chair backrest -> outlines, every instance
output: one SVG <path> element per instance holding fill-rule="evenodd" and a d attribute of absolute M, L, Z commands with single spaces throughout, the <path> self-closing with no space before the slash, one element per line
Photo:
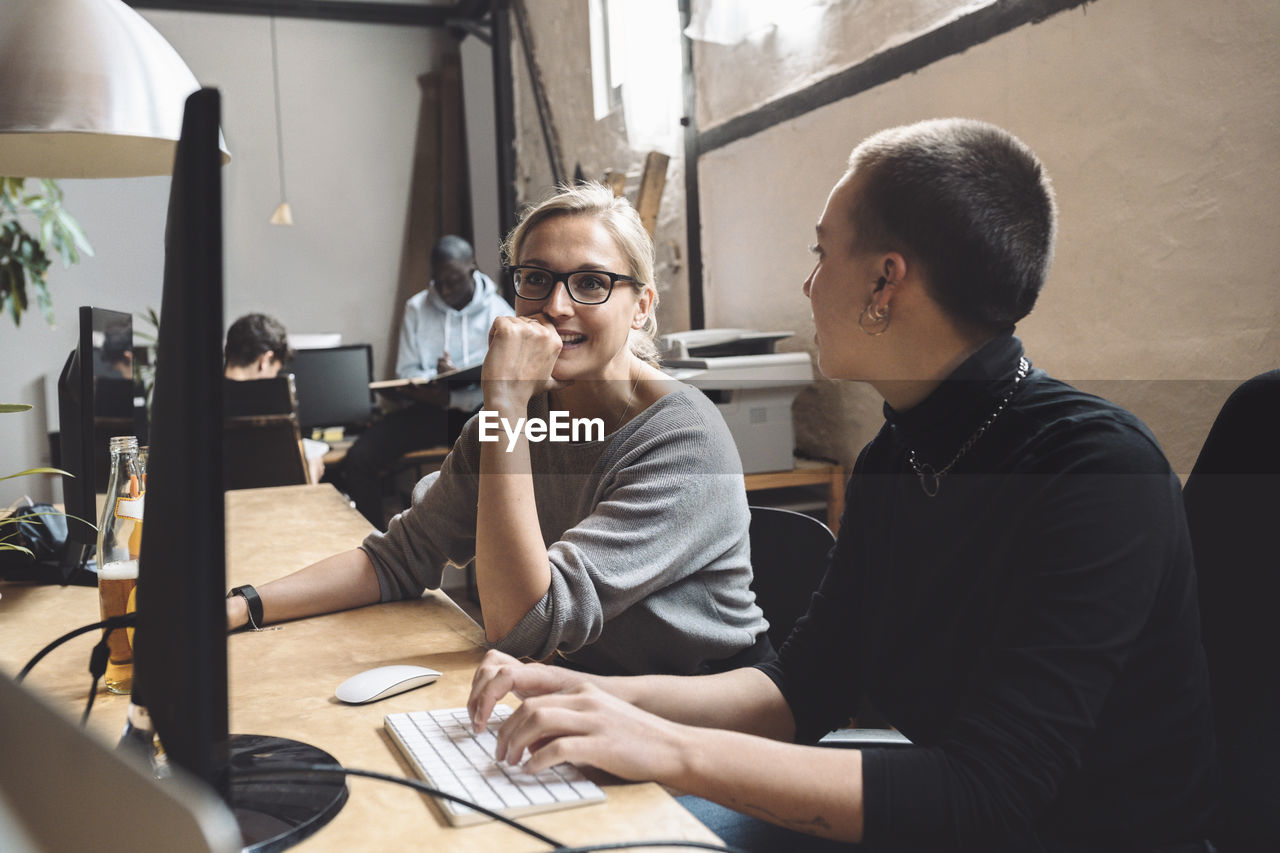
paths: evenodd
<path fill-rule="evenodd" d="M 1280 626 L 1275 610 L 1280 591 L 1280 561 L 1276 546 L 1276 530 L 1280 523 L 1280 369 L 1250 379 L 1234 391 L 1219 413 L 1183 490 L 1198 579 L 1203 640 L 1209 667 L 1223 783 L 1218 836 L 1215 840 L 1224 851 L 1280 850 Z"/>
<path fill-rule="evenodd" d="M 266 415 L 225 418 L 223 434 L 224 454 L 224 486 L 226 490 L 305 484 L 309 482 L 308 469 L 303 451 L 296 416 L 290 415 Z"/>
<path fill-rule="evenodd" d="M 308 468 L 302 448 L 292 377 L 283 374 L 271 379 L 240 381 L 224 380 L 224 487 L 228 490 L 309 483 Z"/>
<path fill-rule="evenodd" d="M 751 586 L 770 626 L 768 630 L 769 639 L 775 648 L 780 648 L 798 619 L 807 611 L 812 593 L 816 590 L 826 570 L 829 553 L 836 539 L 825 524 L 805 514 L 772 507 L 752 506 L 750 529 L 751 556 L 754 576 Z"/>
<path fill-rule="evenodd" d="M 231 417 L 283 414 L 296 414 L 297 408 L 295 392 L 291 374 L 280 374 L 273 378 L 242 381 L 224 379 L 224 416 Z"/>

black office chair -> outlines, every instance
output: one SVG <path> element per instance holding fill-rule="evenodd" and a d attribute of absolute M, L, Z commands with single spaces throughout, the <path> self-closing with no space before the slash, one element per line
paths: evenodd
<path fill-rule="evenodd" d="M 768 635 L 772 645 L 778 650 L 796 623 L 807 611 L 812 594 L 818 587 L 827 567 L 829 555 L 836 538 L 825 524 L 802 513 L 771 507 L 751 506 L 750 537 L 754 578 L 751 586 L 769 624 Z M 878 720 L 867 721 L 860 719 L 858 728 L 841 728 L 829 733 L 820 740 L 820 745 L 844 748 L 894 747 L 910 745 L 910 741 L 895 730 L 880 725 Z"/>
<path fill-rule="evenodd" d="M 225 417 L 239 417 L 284 414 L 296 414 L 297 408 L 295 387 L 291 375 L 281 374 L 273 378 L 242 381 L 224 379 L 223 408 Z"/>
<path fill-rule="evenodd" d="M 1223 790 L 1215 841 L 1223 852 L 1280 850 L 1280 619 L 1275 612 L 1280 594 L 1280 559 L 1276 552 L 1280 508 L 1280 369 L 1247 380 L 1231 394 L 1213 425 L 1183 491 L 1198 577 L 1203 641 L 1210 671 L 1219 754 L 1223 773 Z"/>
<path fill-rule="evenodd" d="M 270 379 L 240 381 L 224 380 L 224 427 L 223 432 L 224 486 L 226 490 L 305 484 L 309 482 L 308 466 L 302 448 L 292 378 L 286 374 Z"/>
<path fill-rule="evenodd" d="M 828 554 L 834 545 L 835 537 L 823 523 L 805 514 L 772 507 L 750 506 L 751 520 L 749 532 L 754 577 L 751 586 L 770 626 L 767 633 L 774 648 L 780 648 L 796 622 L 808 609 L 810 597 L 817 588 L 826 569 Z"/>

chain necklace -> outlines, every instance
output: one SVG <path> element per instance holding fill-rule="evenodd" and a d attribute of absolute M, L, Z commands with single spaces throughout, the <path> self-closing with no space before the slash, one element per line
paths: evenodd
<path fill-rule="evenodd" d="M 620 429 L 625 425 L 632 406 L 634 401 L 634 396 L 640 380 L 643 374 L 643 371 L 636 376 L 628 396 L 626 405 L 619 417 L 618 423 L 616 429 Z"/>
<path fill-rule="evenodd" d="M 628 416 L 634 403 L 634 398 L 639 382 L 643 376 L 643 372 L 635 377 L 629 393 L 625 406 L 618 417 L 618 421 L 614 431 L 625 425 Z M 548 406 L 557 405 L 553 397 L 557 392 L 553 390 L 547 394 Z"/>
<path fill-rule="evenodd" d="M 924 493 L 929 497 L 935 497 L 939 491 L 941 478 L 948 473 L 961 457 L 970 450 L 1006 407 L 1018 389 L 1022 380 L 1027 376 L 1031 364 L 1027 358 L 1021 356 L 1014 385 L 999 402 L 992 413 L 964 443 L 949 462 L 939 470 L 926 463 L 920 462 L 914 449 L 909 451 L 908 460 L 918 477 Z"/>

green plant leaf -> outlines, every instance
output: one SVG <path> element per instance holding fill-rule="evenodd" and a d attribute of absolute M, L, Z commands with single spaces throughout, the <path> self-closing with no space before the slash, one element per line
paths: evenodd
<path fill-rule="evenodd" d="M 19 263 L 11 265 L 12 284 L 5 294 L 5 301 L 14 320 L 15 326 L 20 324 L 25 301 L 25 284 L 26 270 L 23 264 Z"/>
<path fill-rule="evenodd" d="M 5 476 L 0 476 L 0 481 L 12 479 L 35 474 L 44 474 L 72 476 L 69 472 L 60 469 L 47 467 L 37 467 L 13 474 Z"/>
<path fill-rule="evenodd" d="M 26 285 L 32 284 L 35 301 L 48 323 L 52 326 L 54 318 L 52 300 L 47 287 L 47 273 L 54 256 L 60 258 L 64 267 L 79 263 L 82 253 L 92 257 L 93 250 L 80 226 L 63 207 L 63 192 L 54 179 L 41 178 L 37 189 L 27 189 L 27 178 L 0 175 L 0 312 L 7 312 L 18 326 L 31 303 Z M 36 216 L 38 224 L 33 233 L 24 225 L 23 217 L 28 214 Z"/>
<path fill-rule="evenodd" d="M 64 209 L 60 208 L 57 212 L 57 220 L 66 237 L 70 237 L 70 242 L 91 258 L 94 254 L 93 250 L 79 223 Z"/>
<path fill-rule="evenodd" d="M 36 512 L 26 512 L 20 515 L 11 515 L 0 519 L 0 525 L 5 525 L 20 521 L 36 518 L 43 516 L 62 516 L 65 514 L 60 511 L 54 510 L 47 510 Z"/>
<path fill-rule="evenodd" d="M 63 192 L 56 180 L 49 178 L 42 178 L 40 179 L 45 195 L 48 197 L 56 204 L 60 205 L 63 198 Z"/>
<path fill-rule="evenodd" d="M 160 319 L 155 307 L 148 307 L 145 311 L 133 315 L 151 328 L 147 330 L 141 330 L 135 324 L 134 333 L 135 339 L 151 345 L 157 344 Z"/>
<path fill-rule="evenodd" d="M 69 521 L 75 521 L 95 531 L 97 530 L 97 526 L 76 516 L 67 514 L 59 510 L 52 509 L 35 512 L 27 512 L 21 515 L 8 516 L 0 519 L 0 528 L 13 522 L 46 516 L 53 516 L 65 518 Z M 15 534 L 7 533 L 0 537 L 0 541 Z"/>
<path fill-rule="evenodd" d="M 37 304 L 48 325 L 52 327 L 55 321 L 53 309 L 52 299 L 48 291 L 47 284 L 42 280 L 37 279 L 34 283 L 34 289 L 36 293 Z"/>
<path fill-rule="evenodd" d="M 20 276 L 25 277 L 20 265 L 6 262 L 0 263 L 0 307 L 7 304 L 10 294 L 26 282 L 18 280 Z"/>
<path fill-rule="evenodd" d="M 27 411 L 32 408 L 31 404 L 15 403 L 0 403 L 0 413 L 13 413 Z"/>
<path fill-rule="evenodd" d="M 54 244 L 55 238 L 55 220 L 51 217 L 41 217 L 41 223 L 40 242 L 43 247 L 48 247 Z"/>
<path fill-rule="evenodd" d="M 34 559 L 34 555 L 31 550 L 23 546 L 7 542 L 0 541 L 0 551 L 18 551 L 24 553 L 29 557 Z"/>

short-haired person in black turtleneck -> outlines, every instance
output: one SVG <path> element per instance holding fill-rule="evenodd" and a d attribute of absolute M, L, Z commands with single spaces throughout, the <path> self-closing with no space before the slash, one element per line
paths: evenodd
<path fill-rule="evenodd" d="M 1012 327 L 1032 309 L 1051 262 L 1056 210 L 1047 175 L 1030 149 L 1003 129 L 953 118 L 879 132 L 856 147 L 817 224 L 816 265 L 802 287 L 812 304 L 820 368 L 826 376 L 868 382 L 884 399 L 885 425 L 857 458 L 848 488 L 847 508 L 825 578 L 775 662 L 710 676 L 601 678 L 489 654 L 476 676 L 469 705 L 476 720 L 511 689 L 526 700 L 497 736 L 500 757 L 530 748 L 529 770 L 571 760 L 631 779 L 652 779 L 734 809 L 716 816 L 709 802 L 691 806 L 727 841 L 751 849 L 811 849 L 797 833 L 862 844 L 861 849 L 1023 851 L 1202 851 L 1212 807 L 1214 751 L 1207 671 L 1200 639 L 1195 577 L 1177 479 L 1147 427 L 1121 408 L 1057 381 L 1033 365 Z M 811 743 L 870 707 L 914 742 L 907 748 L 853 750 L 814 748 Z"/>

